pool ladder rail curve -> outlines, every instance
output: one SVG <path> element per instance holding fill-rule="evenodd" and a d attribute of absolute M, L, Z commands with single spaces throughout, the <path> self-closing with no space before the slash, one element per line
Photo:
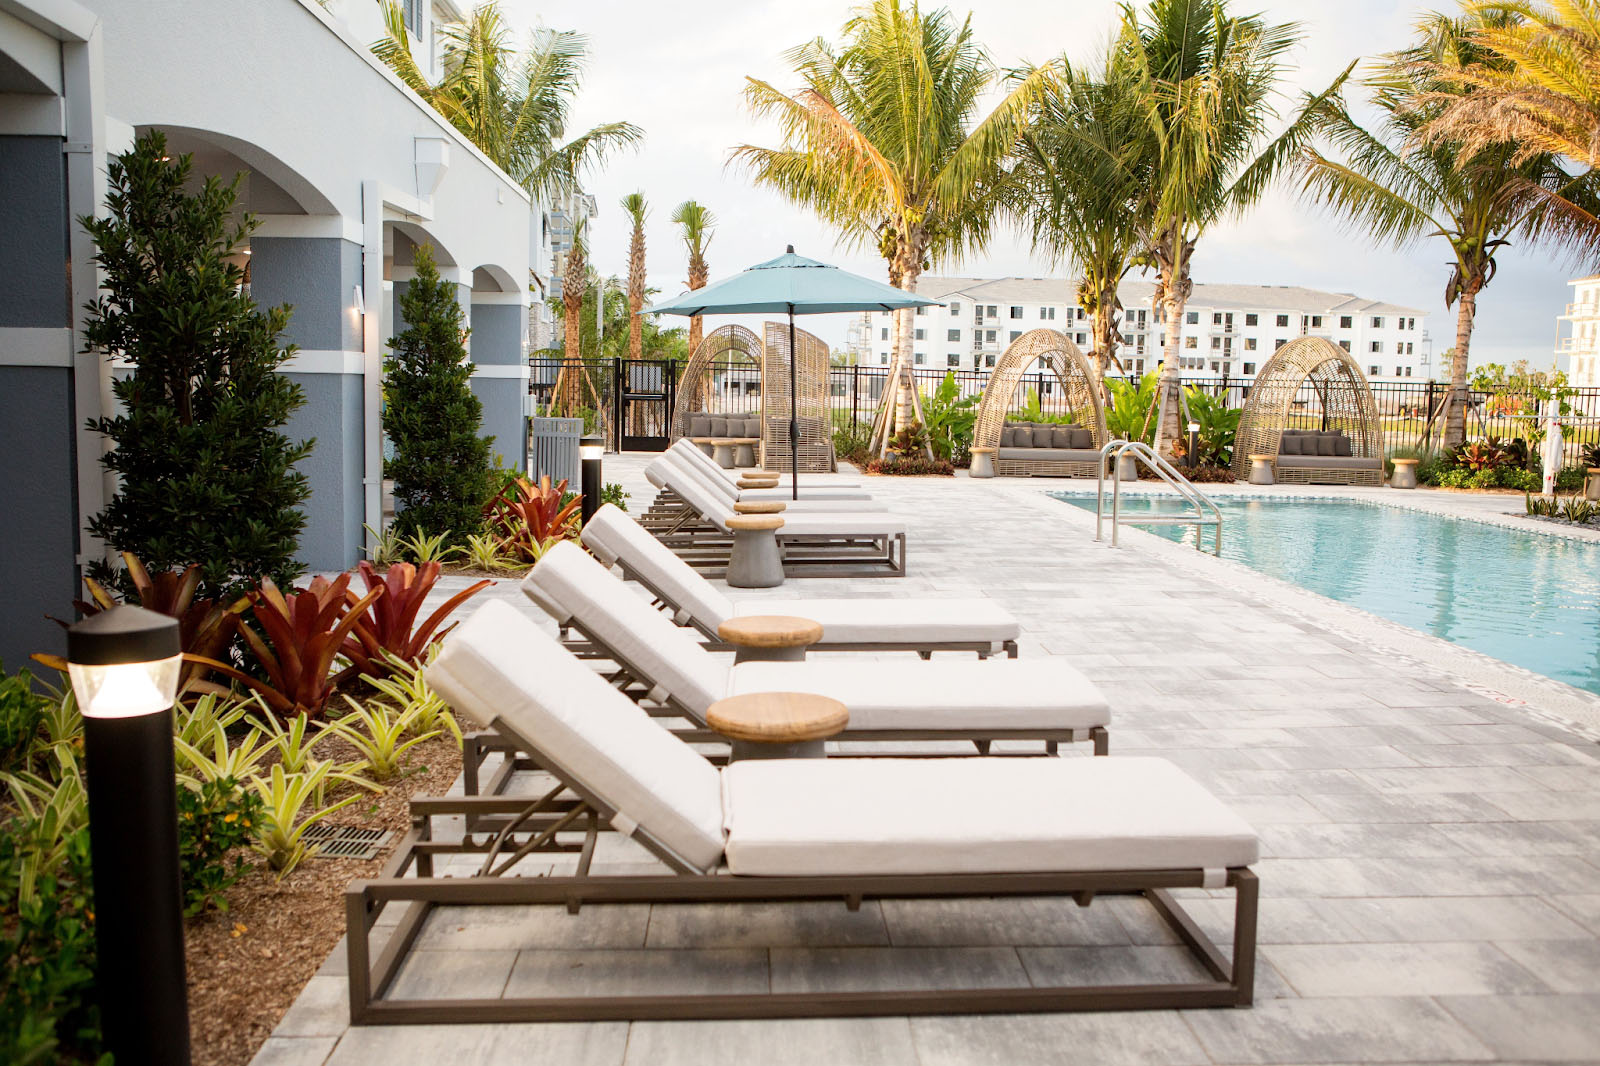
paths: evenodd
<path fill-rule="evenodd" d="M 1217 506 L 1175 467 L 1143 441 L 1111 440 L 1101 448 L 1097 482 L 1095 541 L 1103 540 L 1103 527 L 1107 516 L 1111 521 L 1111 546 L 1118 547 L 1118 531 L 1121 524 L 1142 525 L 1194 525 L 1196 529 L 1196 549 L 1204 551 L 1202 526 L 1211 526 L 1215 532 L 1212 554 L 1220 557 L 1223 517 Z M 1120 465 L 1125 456 L 1143 465 L 1173 489 L 1193 509 L 1182 514 L 1164 515 L 1149 514 L 1123 515 L 1120 509 Z M 1111 506 L 1108 514 L 1105 502 L 1108 463 L 1112 473 Z"/>

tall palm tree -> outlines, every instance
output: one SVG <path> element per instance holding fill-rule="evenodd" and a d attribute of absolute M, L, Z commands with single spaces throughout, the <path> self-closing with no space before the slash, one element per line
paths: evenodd
<path fill-rule="evenodd" d="M 1436 96 L 1447 87 L 1432 71 L 1440 66 L 1455 69 L 1490 60 L 1473 38 L 1472 23 L 1433 14 L 1420 25 L 1418 40 L 1406 50 L 1387 54 L 1367 80 L 1378 117 L 1374 130 L 1363 128 L 1336 97 L 1321 102 L 1317 120 L 1333 155 L 1308 146 L 1300 160 L 1306 198 L 1331 209 L 1376 238 L 1402 248 L 1430 236 L 1444 237 L 1452 251 L 1451 271 L 1444 291 L 1446 306 L 1457 306 L 1457 328 L 1442 444 L 1450 448 L 1464 441 L 1468 363 L 1478 295 L 1496 274 L 1496 252 L 1513 238 L 1549 242 L 1566 251 L 1593 254 L 1600 246 L 1591 214 L 1573 208 L 1558 192 L 1593 201 L 1592 190 L 1572 177 L 1552 154 L 1528 155 L 1513 143 L 1493 142 L 1471 151 L 1459 142 L 1437 138 L 1421 144 L 1419 134 L 1440 109 Z"/>
<path fill-rule="evenodd" d="M 639 313 L 644 307 L 647 289 L 646 278 L 646 253 L 644 225 L 648 212 L 646 201 L 642 192 L 635 192 L 622 198 L 621 205 L 632 224 L 629 249 L 628 296 L 630 313 L 629 326 L 629 359 L 643 359 L 643 342 L 642 323 Z"/>
<path fill-rule="evenodd" d="M 1166 344 L 1157 399 L 1160 411 L 1156 440 L 1158 451 L 1179 437 L 1181 398 L 1179 368 L 1185 305 L 1192 292 L 1191 263 L 1197 242 L 1216 222 L 1253 204 L 1309 136 L 1311 124 L 1305 107 L 1275 139 L 1267 136 L 1279 117 L 1272 101 L 1278 92 L 1285 54 L 1300 39 L 1297 27 L 1229 13 L 1226 0 L 1151 0 L 1143 19 L 1128 5 L 1115 45 L 1117 66 L 1133 81 L 1141 126 L 1143 195 L 1140 210 L 1147 256 L 1158 266 Z"/>
<path fill-rule="evenodd" d="M 411 88 L 532 195 L 548 201 L 576 190 L 584 170 L 601 162 L 607 153 L 639 142 L 643 131 L 627 122 L 604 123 L 563 142 L 573 100 L 580 86 L 587 39 L 576 33 L 543 29 L 534 32 L 529 50 L 521 54 L 511 45 L 511 32 L 494 1 L 476 6 L 465 21 L 444 26 L 443 76 L 431 83 L 414 61 L 401 7 L 392 0 L 385 5 L 386 37 L 373 44 L 371 50 Z"/>
<path fill-rule="evenodd" d="M 1131 96 L 1132 83 L 1117 66 L 1113 54 L 1093 76 L 1061 59 L 1061 77 L 1040 94 L 1027 130 L 1020 139 L 1011 173 L 1016 198 L 1011 209 L 1031 232 L 1034 247 L 1059 260 L 1070 260 L 1079 275 L 1075 302 L 1091 316 L 1093 343 L 1091 356 L 1101 387 L 1108 363 L 1117 363 L 1119 283 L 1143 249 L 1143 231 L 1137 209 L 1142 188 L 1138 168 L 1139 127 Z"/>
<path fill-rule="evenodd" d="M 786 53 L 805 87 L 790 95 L 759 79 L 747 78 L 746 99 L 755 115 L 777 118 L 783 135 L 782 147 L 740 146 L 733 159 L 749 168 L 756 181 L 807 207 L 838 228 L 847 245 L 876 247 L 887 262 L 890 283 L 911 292 L 928 266 L 986 245 L 1001 203 L 1004 163 L 1024 127 L 1031 101 L 1051 73 L 1042 67 L 1013 84 L 991 113 L 977 121 L 983 95 L 995 81 L 995 66 L 974 38 L 969 19 L 956 25 L 947 9 L 923 14 L 914 1 L 875 0 L 844 23 L 840 47 L 818 38 Z M 913 312 L 906 308 L 895 316 L 895 357 L 873 441 L 881 454 L 898 428 L 910 424 L 921 405 L 911 381 Z"/>
<path fill-rule="evenodd" d="M 1591 169 L 1600 165 L 1600 0 L 1500 0 L 1494 3 L 1469 3 L 1466 11 L 1478 21 L 1471 31 L 1472 42 L 1485 53 L 1485 59 L 1459 67 L 1441 66 L 1434 71 L 1446 87 L 1433 99 L 1442 106 L 1424 131 L 1425 137 L 1458 141 L 1469 155 L 1497 142 L 1516 143 L 1526 155 L 1541 153 L 1568 157 Z"/>
<path fill-rule="evenodd" d="M 581 382 L 583 371 L 582 346 L 582 312 L 588 276 L 586 219 L 579 218 L 573 228 L 570 248 L 566 253 L 562 271 L 562 298 L 565 315 L 563 333 L 564 359 L 554 390 L 554 414 L 571 416 L 582 407 Z"/>
<path fill-rule="evenodd" d="M 671 222 L 679 227 L 688 255 L 687 285 L 691 291 L 702 289 L 709 281 L 709 267 L 705 256 L 717 221 L 715 215 L 703 205 L 693 200 L 687 200 L 677 206 L 671 217 Z M 701 315 L 690 318 L 689 335 L 689 346 L 691 354 L 697 350 L 703 336 L 703 325 Z"/>

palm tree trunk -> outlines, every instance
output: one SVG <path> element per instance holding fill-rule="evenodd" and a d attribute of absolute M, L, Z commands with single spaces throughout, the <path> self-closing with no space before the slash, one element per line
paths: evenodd
<path fill-rule="evenodd" d="M 1168 453 L 1173 442 L 1181 439 L 1181 379 L 1180 360 L 1183 349 L 1183 328 L 1186 303 L 1190 290 L 1188 245 L 1181 237 L 1181 231 L 1175 231 L 1169 258 L 1169 266 L 1163 270 L 1164 278 L 1158 285 L 1164 291 L 1164 309 L 1167 340 L 1157 391 L 1157 425 L 1152 447 L 1159 456 Z"/>
<path fill-rule="evenodd" d="M 1446 417 L 1442 444 L 1445 449 L 1451 449 L 1465 442 L 1465 420 L 1468 403 L 1467 376 L 1470 342 L 1474 324 L 1476 297 L 1483 283 L 1475 279 L 1464 284 L 1459 300 L 1456 342 L 1451 368 L 1451 390 Z"/>
<path fill-rule="evenodd" d="M 586 279 L 586 268 L 582 250 L 576 246 L 568 252 L 563 269 L 563 289 L 562 296 L 565 313 L 563 336 L 565 358 L 553 392 L 552 413 L 571 417 L 582 405 L 581 377 L 582 373 L 581 328 L 582 301 Z"/>

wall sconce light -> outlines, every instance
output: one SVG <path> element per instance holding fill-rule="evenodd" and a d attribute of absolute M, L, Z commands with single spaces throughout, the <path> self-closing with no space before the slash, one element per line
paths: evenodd
<path fill-rule="evenodd" d="M 365 315 L 366 311 L 364 300 L 364 293 L 362 285 L 358 284 L 354 287 L 353 294 L 353 306 L 358 315 Z"/>

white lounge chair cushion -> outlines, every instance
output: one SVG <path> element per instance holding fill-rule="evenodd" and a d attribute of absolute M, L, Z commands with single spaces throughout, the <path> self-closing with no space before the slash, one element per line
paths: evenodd
<path fill-rule="evenodd" d="M 884 512 L 890 509 L 884 504 L 859 494 L 852 494 L 808 491 L 802 487 L 800 499 L 793 499 L 790 489 L 786 488 L 744 490 L 739 493 L 740 501 L 779 501 L 787 504 L 787 511 Z"/>
<path fill-rule="evenodd" d="M 673 608 L 687 613 L 713 632 L 720 623 L 735 614 L 734 602 L 624 512 L 612 504 L 604 504 L 583 527 L 580 539 L 602 562 L 613 565 L 621 562 L 632 572 L 636 573 Z"/>
<path fill-rule="evenodd" d="M 688 629 L 680 628 L 576 544 L 567 541 L 549 550 L 522 581 L 522 591 L 559 621 L 569 620 L 632 664 L 667 695 L 700 714 L 726 693 L 728 667 L 704 648 Z"/>
<path fill-rule="evenodd" d="M 718 772 L 700 755 L 651 720 L 645 712 L 507 602 L 492 599 L 481 606 L 448 636 L 436 661 L 426 671 L 426 680 L 457 710 L 486 728 L 498 717 L 570 774 L 573 780 L 701 870 L 711 870 L 721 859 L 723 812 Z"/>
<path fill-rule="evenodd" d="M 784 512 L 781 516 L 786 524 L 776 532 L 779 538 L 796 537 L 818 538 L 851 536 L 860 537 L 904 535 L 908 527 L 904 520 L 890 515 L 864 512 L 845 513 L 800 511 L 795 513 Z"/>
<path fill-rule="evenodd" d="M 767 876 L 975 873 L 1228 868 L 1249 865 L 1258 859 L 1258 843 L 1251 827 L 1177 767 L 1159 758 L 1071 758 L 746 760 L 723 769 L 727 864 L 732 874 Z"/>
<path fill-rule="evenodd" d="M 762 500 L 778 499 L 803 507 L 837 504 L 836 510 L 866 509 L 871 510 L 887 510 L 884 504 L 874 502 L 866 492 L 835 487 L 808 486 L 802 481 L 801 498 L 795 501 L 791 488 L 783 486 L 772 489 L 740 490 L 722 476 L 724 472 L 712 462 L 715 473 L 708 471 L 698 462 L 689 460 L 688 453 L 669 450 L 660 459 L 684 478 L 695 480 L 704 490 L 720 499 L 730 507 L 737 500 L 751 499 Z M 696 450 L 695 455 L 704 462 L 705 457 Z"/>
<path fill-rule="evenodd" d="M 792 615 L 810 619 L 823 625 L 822 644 L 854 644 L 877 643 L 916 645 L 939 642 L 985 642 L 995 646 L 1018 637 L 1021 630 L 1016 618 L 995 602 L 984 598 L 917 599 L 884 598 L 820 599 L 795 600 L 755 597 L 734 602 L 734 615 Z"/>
<path fill-rule="evenodd" d="M 740 470 L 732 471 L 722 467 L 698 447 L 681 437 L 667 452 L 680 454 L 687 460 L 732 488 L 737 488 L 737 481 L 747 473 L 778 473 L 784 483 L 792 483 L 791 471 Z M 803 472 L 801 478 L 802 492 L 810 485 L 823 486 L 834 489 L 861 489 L 861 482 L 845 475 L 819 472 Z"/>
<path fill-rule="evenodd" d="M 984 662 L 973 659 L 850 661 L 833 659 L 798 662 L 744 662 L 731 667 L 728 695 L 758 692 L 808 692 L 832 697 L 845 704 L 850 713 L 849 730 L 961 730 L 980 733 L 985 729 L 1085 729 L 1110 723 L 1108 702 L 1093 683 L 1073 668 L 1051 658 Z"/>

